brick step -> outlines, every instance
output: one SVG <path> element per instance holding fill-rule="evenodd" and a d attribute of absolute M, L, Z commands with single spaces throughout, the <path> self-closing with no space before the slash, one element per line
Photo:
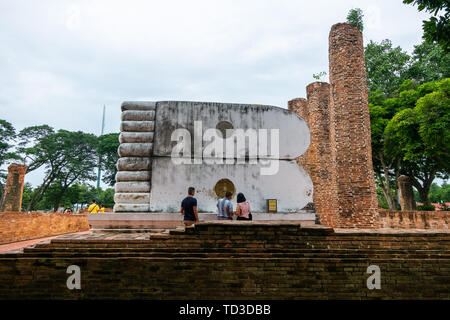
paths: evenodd
<path fill-rule="evenodd" d="M 450 241 L 431 241 L 418 243 L 402 242 L 365 242 L 353 241 L 349 242 L 335 241 L 324 241 L 318 242 L 310 240 L 294 241 L 285 242 L 255 241 L 217 240 L 197 240 L 175 241 L 172 239 L 156 239 L 152 240 L 112 240 L 58 241 L 52 240 L 52 243 L 35 245 L 37 247 L 66 248 L 75 248 L 92 247 L 103 248 L 112 247 L 145 248 L 168 247 L 196 248 L 225 247 L 254 247 L 277 248 L 334 248 L 359 249 L 368 248 L 373 249 L 380 248 L 421 250 L 419 249 L 438 249 L 445 250 L 450 247 Z"/>
<path fill-rule="evenodd" d="M 160 233 L 169 234 L 170 229 L 165 229 L 145 228 L 139 228 L 141 229 L 135 228 L 109 228 L 107 229 L 92 229 L 90 230 L 94 233 L 110 233 L 114 234 L 121 233 Z"/>
<path fill-rule="evenodd" d="M 278 240 L 282 241 L 297 240 L 295 241 L 306 239 L 310 240 L 333 241 L 393 241 L 398 242 L 429 241 L 450 241 L 450 233 L 440 234 L 397 234 L 393 235 L 375 234 L 334 234 L 320 235 L 296 233 L 295 234 L 275 233 L 243 233 L 235 232 L 213 233 L 210 234 L 198 233 L 193 234 L 185 233 L 174 234 L 172 231 L 168 234 L 174 239 L 230 239 L 232 240 L 237 239 L 248 240 L 257 239 Z"/>
<path fill-rule="evenodd" d="M 120 242 L 127 243 L 147 243 L 150 241 L 164 240 L 166 242 L 174 242 L 178 243 L 183 242 L 222 241 L 237 242 L 241 241 L 250 242 L 281 242 L 285 243 L 294 242 L 311 242 L 328 244 L 331 243 L 353 244 L 368 243 L 378 244 L 383 243 L 407 243 L 414 246 L 416 241 L 426 241 L 430 243 L 435 243 L 450 244 L 450 236 L 434 238 L 435 237 L 415 239 L 417 238 L 397 238 L 393 237 L 387 238 L 380 237 L 367 239 L 355 237 L 287 237 L 289 238 L 280 237 L 275 239 L 264 237 L 245 237 L 237 235 L 234 235 L 230 237 L 214 236 L 207 237 L 189 236 L 176 236 L 178 237 L 162 234 L 154 234 L 148 239 L 54 239 L 50 242 L 54 244 L 61 243 L 63 244 L 78 243 L 94 244 L 99 243 L 116 243 Z M 426 243 L 419 243 L 419 245 L 423 245 Z"/>
<path fill-rule="evenodd" d="M 252 257 L 256 258 L 273 257 L 273 258 L 304 257 L 339 258 L 364 258 L 390 259 L 406 258 L 411 259 L 446 259 L 450 258 L 450 251 L 424 250 L 419 251 L 409 250 L 349 250 L 345 249 L 331 250 L 307 249 L 293 250 L 286 249 L 276 250 L 266 250 L 262 248 L 253 250 L 248 248 L 208 249 L 185 249 L 179 248 L 175 249 L 149 248 L 146 249 L 124 248 L 40 248 L 25 248 L 23 254 L 16 254 L 15 257 L 165 257 L 169 258 L 180 257 L 214 258 L 227 257 Z M 13 257 L 10 253 L 7 257 Z"/>
<path fill-rule="evenodd" d="M 368 254 L 364 253 L 343 254 L 329 253 L 262 253 L 209 253 L 177 252 L 173 253 L 169 252 L 146 252 L 134 251 L 132 252 L 42 252 L 38 253 L 34 252 L 25 252 L 22 254 L 8 255 L 7 258 L 47 258 L 51 259 L 56 258 L 110 258 L 112 259 L 123 258 L 201 258 L 205 259 L 218 258 L 248 258 L 279 259 L 298 259 L 302 258 L 315 259 L 339 259 L 346 260 L 350 259 L 355 260 L 367 259 L 407 261 L 414 260 L 419 260 L 425 262 L 429 260 L 437 260 L 450 262 L 450 254 L 394 254 L 396 253 L 384 254 L 372 253 Z"/>
<path fill-rule="evenodd" d="M 23 252 L 45 253 L 52 252 L 103 252 L 107 253 L 118 252 L 163 252 L 173 253 L 180 252 L 205 253 L 273 253 L 313 253 L 350 254 L 450 254 L 450 250 L 412 250 L 408 249 L 404 250 L 374 249 L 346 249 L 302 248 L 296 248 L 292 249 L 286 248 L 252 248 L 246 247 L 224 248 L 182 248 L 176 247 L 170 248 L 143 248 L 109 247 L 105 248 L 87 247 L 72 247 L 66 248 L 58 247 L 54 248 L 48 247 L 30 247 L 24 248 Z"/>

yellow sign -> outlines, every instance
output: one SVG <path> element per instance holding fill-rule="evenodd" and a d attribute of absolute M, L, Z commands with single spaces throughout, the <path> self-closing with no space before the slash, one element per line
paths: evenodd
<path fill-rule="evenodd" d="M 277 212 L 277 200 L 275 199 L 269 199 L 267 200 L 268 206 L 268 212 Z"/>

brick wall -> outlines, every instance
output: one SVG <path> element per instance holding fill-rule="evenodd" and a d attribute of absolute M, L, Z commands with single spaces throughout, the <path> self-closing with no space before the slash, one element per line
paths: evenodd
<path fill-rule="evenodd" d="M 379 215 L 377 219 L 377 224 L 379 228 L 389 228 L 412 229 L 449 229 L 450 225 L 450 211 L 398 211 L 382 209 L 379 209 Z"/>
<path fill-rule="evenodd" d="M 390 233 L 349 231 L 345 233 L 337 233 L 330 229 L 310 229 L 292 225 L 236 224 L 205 223 L 185 232 L 173 232 L 169 235 L 152 237 L 148 240 L 122 240 L 116 235 L 113 240 L 91 239 L 57 239 L 20 254 L 0 255 L 0 299 L 163 299 L 396 299 L 450 299 L 450 261 L 449 256 L 450 233 Z M 70 290 L 66 288 L 67 267 L 73 264 L 81 268 L 81 290 Z M 368 290 L 366 283 L 369 275 L 366 268 L 371 265 L 379 265 L 381 273 L 381 290 Z"/>
<path fill-rule="evenodd" d="M 80 214 L 41 213 L 35 212 L 29 213 L 7 212 L 0 212 L 0 244 L 50 236 L 74 232 L 90 230 L 86 215 Z"/>

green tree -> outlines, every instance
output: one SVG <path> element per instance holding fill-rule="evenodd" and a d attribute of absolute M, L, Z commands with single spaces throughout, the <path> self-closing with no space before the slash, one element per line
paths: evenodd
<path fill-rule="evenodd" d="M 433 84 L 424 84 L 418 87 L 417 91 L 425 94 L 417 100 L 415 107 L 402 109 L 390 120 L 385 130 L 385 151 L 391 158 L 400 159 L 402 173 L 409 176 L 423 203 L 429 205 L 429 191 L 435 177 L 446 178 L 449 172 L 450 156 L 449 150 L 450 142 L 450 99 L 450 78 Z M 427 88 L 436 87 L 436 91 L 427 93 Z"/>
<path fill-rule="evenodd" d="M 29 161 L 28 166 L 32 171 L 41 166 L 45 166 L 45 176 L 41 185 L 35 189 L 32 197 L 30 200 L 27 210 L 33 210 L 42 199 L 44 195 L 52 184 L 57 183 L 61 186 L 60 192 L 56 195 L 54 205 L 57 207 L 65 192 L 70 186 L 77 181 L 84 181 L 95 180 L 95 174 L 94 169 L 97 163 L 96 154 L 98 140 L 94 135 L 81 132 L 72 132 L 64 130 L 53 132 L 53 129 L 47 126 L 40 126 L 25 129 L 21 131 L 20 136 L 22 140 L 20 150 L 25 162 Z"/>
<path fill-rule="evenodd" d="M 431 42 L 438 42 L 446 52 L 450 52 L 450 1 L 446 0 L 403 0 L 403 3 L 408 4 L 418 5 L 418 10 L 421 11 L 425 10 L 426 11 L 433 15 L 429 20 L 424 20 L 423 23 L 424 39 L 425 39 Z"/>
<path fill-rule="evenodd" d="M 42 152 L 39 154 L 39 145 L 40 141 L 55 133 L 54 132 L 54 129 L 47 125 L 41 125 L 39 126 L 33 126 L 25 128 L 18 134 L 19 141 L 18 146 L 18 152 L 21 157 L 24 164 L 27 165 L 27 174 L 39 168 L 45 164 L 47 160 Z"/>
<path fill-rule="evenodd" d="M 9 150 L 13 147 L 12 141 L 13 142 L 16 136 L 16 131 L 12 124 L 5 120 L 0 119 L 0 205 L 3 193 L 5 180 L 7 176 L 7 171 L 2 168 L 8 161 L 14 159 L 18 159 L 17 155 Z"/>
<path fill-rule="evenodd" d="M 112 186 L 115 184 L 115 176 L 117 172 L 116 164 L 119 158 L 117 150 L 119 146 L 119 133 L 109 133 L 111 134 L 106 134 L 99 137 L 99 141 L 98 150 L 101 160 L 102 168 L 103 172 L 103 176 L 102 180 L 109 185 Z"/>
<path fill-rule="evenodd" d="M 430 189 L 430 193 L 429 196 L 430 202 L 435 203 L 450 202 L 450 184 L 445 183 L 441 186 L 440 187 L 437 183 L 433 183 Z"/>
<path fill-rule="evenodd" d="M 359 8 L 354 8 L 350 10 L 347 16 L 347 23 L 348 23 L 356 27 L 362 32 L 364 28 L 363 21 L 363 11 Z"/>
<path fill-rule="evenodd" d="M 24 185 L 22 200 L 22 209 L 24 212 L 27 208 L 33 194 L 33 188 L 31 184 L 27 182 Z"/>
<path fill-rule="evenodd" d="M 87 205 L 91 203 L 94 198 L 100 206 L 101 203 L 107 208 L 112 208 L 114 205 L 114 188 L 108 188 L 105 190 L 99 187 L 99 188 L 92 186 L 81 185 L 80 188 L 79 204 Z"/>
<path fill-rule="evenodd" d="M 427 41 L 423 41 L 421 44 L 414 46 L 414 50 L 411 58 L 411 62 L 407 74 L 408 78 L 413 79 L 419 83 L 442 80 L 441 79 L 450 77 L 450 53 L 446 53 L 438 44 Z"/>
<path fill-rule="evenodd" d="M 369 108 L 371 123 L 372 156 L 374 171 L 377 184 L 381 192 L 384 197 L 384 201 L 379 202 L 391 209 L 396 210 L 397 208 L 397 196 L 398 190 L 396 187 L 395 176 L 398 176 L 399 162 L 397 159 L 390 157 L 384 151 L 384 131 L 392 116 L 389 111 L 389 109 L 382 105 L 374 105 L 370 102 Z M 382 194 L 378 191 L 379 200 Z"/>
<path fill-rule="evenodd" d="M 381 93 L 388 97 L 392 97 L 395 92 L 407 77 L 407 73 L 409 66 L 410 56 L 398 46 L 394 48 L 391 41 L 386 39 L 378 43 L 371 41 L 365 46 L 365 53 L 367 80 L 369 95 L 378 90 Z"/>
<path fill-rule="evenodd" d="M 98 199 L 99 199 L 99 203 L 104 205 L 107 208 L 113 208 L 114 204 L 114 194 L 115 192 L 113 188 L 108 188 L 106 189 L 101 191 L 101 192 Z"/>

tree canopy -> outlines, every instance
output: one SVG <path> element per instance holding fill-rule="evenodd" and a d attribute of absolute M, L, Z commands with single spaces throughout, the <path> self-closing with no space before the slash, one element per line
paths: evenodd
<path fill-rule="evenodd" d="M 399 87 L 401 91 L 396 98 L 385 99 L 380 106 L 370 105 L 374 167 L 379 180 L 384 174 L 384 182 L 380 184 L 388 194 L 390 182 L 388 178 L 391 170 L 396 171 L 393 175 L 406 174 L 411 178 L 413 185 L 419 192 L 422 202 L 429 205 L 428 192 L 435 177 L 448 178 L 449 169 L 450 123 L 450 78 L 435 82 L 430 82 L 418 85 L 411 81 L 407 81 Z M 386 194 L 388 205 L 393 200 Z"/>
<path fill-rule="evenodd" d="M 80 131 L 74 132 L 59 129 L 56 133 L 50 126 L 38 126 L 24 129 L 19 134 L 21 141 L 19 151 L 23 156 L 25 163 L 32 171 L 44 165 L 45 171 L 45 177 L 40 187 L 35 190 L 29 204 L 28 210 L 34 209 L 36 205 L 42 198 L 52 184 L 56 183 L 60 185 L 60 190 L 59 197 L 62 197 L 64 193 L 70 185 L 77 181 L 90 181 L 95 180 L 95 174 L 94 169 L 97 165 L 96 157 L 98 140 L 94 135 L 85 133 Z"/>
<path fill-rule="evenodd" d="M 6 161 L 12 159 L 10 158 L 15 158 L 15 155 L 9 151 L 13 146 L 12 142 L 15 140 L 16 132 L 12 124 L 5 120 L 0 119 L 0 166 L 5 165 Z M 5 173 L 4 170 L 0 170 L 0 179 L 5 177 Z"/>
<path fill-rule="evenodd" d="M 423 21 L 424 39 L 430 42 L 438 42 L 446 52 L 450 52 L 450 1 L 446 0 L 403 0 L 403 3 L 417 5 L 420 12 L 424 10 L 433 15 L 430 19 Z"/>
<path fill-rule="evenodd" d="M 99 137 L 99 144 L 98 149 L 101 160 L 102 167 L 103 173 L 103 182 L 112 186 L 115 184 L 115 176 L 117 172 L 116 164 L 119 157 L 117 152 L 119 145 L 119 133 L 110 133 Z"/>
<path fill-rule="evenodd" d="M 399 88 L 399 87 L 407 77 L 406 73 L 408 70 L 408 63 L 411 59 L 407 52 L 403 50 L 399 46 L 393 47 L 392 41 L 386 39 L 378 43 L 371 41 L 365 46 L 365 56 L 368 88 L 369 92 L 374 92 L 378 90 L 386 96 L 388 97 L 392 96 L 395 90 Z"/>

